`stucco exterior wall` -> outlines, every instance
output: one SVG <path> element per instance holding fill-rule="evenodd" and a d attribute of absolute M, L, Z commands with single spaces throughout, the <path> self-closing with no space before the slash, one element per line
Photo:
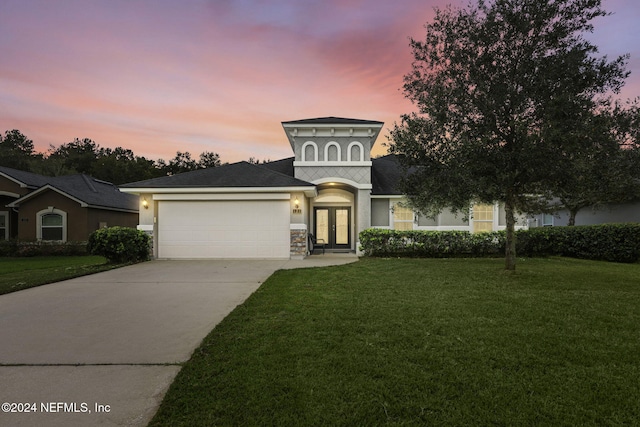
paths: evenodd
<path fill-rule="evenodd" d="M 67 216 L 67 241 L 83 241 L 87 239 L 87 209 L 81 207 L 78 203 L 51 190 L 48 190 L 31 199 L 27 200 L 20 204 L 19 209 L 18 237 L 20 240 L 33 241 L 37 240 L 37 213 L 42 210 L 51 207 L 66 212 Z"/>
<path fill-rule="evenodd" d="M 310 182 L 314 182 L 318 180 L 330 177 L 341 178 L 355 182 L 359 184 L 371 184 L 371 170 L 370 166 L 351 166 L 347 164 L 344 166 L 304 166 L 298 165 L 295 169 L 295 177 L 302 180 Z"/>
<path fill-rule="evenodd" d="M 99 209 L 90 208 L 92 209 L 87 208 L 87 227 L 85 231 L 87 237 L 93 232 L 103 225 L 109 227 L 118 226 L 136 228 L 138 221 L 138 213 L 132 213 Z"/>
<path fill-rule="evenodd" d="M 371 226 L 378 227 L 386 227 L 390 225 L 389 208 L 390 210 L 389 199 L 387 198 L 372 198 L 371 201 Z"/>
<path fill-rule="evenodd" d="M 576 216 L 576 221 L 575 225 L 592 225 L 610 223 L 620 223 L 633 222 L 640 223 L 640 201 L 632 203 L 618 204 L 609 205 L 596 209 L 589 207 L 580 210 Z M 561 211 L 553 215 L 553 226 L 564 226 L 568 225 L 569 215 L 568 211 Z M 531 227 L 536 227 L 543 226 L 542 215 L 536 215 L 530 222 Z"/>
<path fill-rule="evenodd" d="M 26 241 L 37 241 L 37 228 L 38 224 L 37 217 L 38 212 L 52 207 L 66 213 L 66 221 L 67 241 L 86 241 L 91 233 L 100 227 L 100 223 L 104 223 L 108 226 L 123 226 L 135 228 L 138 221 L 138 213 L 131 213 L 82 207 L 79 203 L 51 190 L 42 193 L 32 199 L 20 203 L 18 219 L 18 239 Z"/>

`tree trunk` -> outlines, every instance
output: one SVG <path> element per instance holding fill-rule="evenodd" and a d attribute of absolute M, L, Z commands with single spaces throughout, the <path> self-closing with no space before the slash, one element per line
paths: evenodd
<path fill-rule="evenodd" d="M 508 199 L 505 203 L 506 223 L 506 239 L 505 262 L 505 269 L 508 271 L 516 271 L 516 249 L 515 220 L 515 216 L 513 206 L 511 202 Z"/>
<path fill-rule="evenodd" d="M 570 214 L 567 226 L 573 226 L 575 225 L 575 221 L 578 210 L 576 209 L 570 209 L 569 212 Z"/>

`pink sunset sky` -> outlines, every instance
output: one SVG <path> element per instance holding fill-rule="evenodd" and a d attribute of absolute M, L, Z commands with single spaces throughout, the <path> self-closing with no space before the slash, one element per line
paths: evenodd
<path fill-rule="evenodd" d="M 16 128 L 33 140 L 38 152 L 80 138 L 90 138 L 103 147 L 122 146 L 150 159 L 171 159 L 177 151 L 189 151 L 194 158 L 204 151 L 218 152 L 225 163 L 253 158 L 277 160 L 293 155 L 280 122 L 328 115 L 383 121 L 387 130 L 414 106 L 401 93 L 402 77 L 410 68 L 409 37 L 424 38 L 424 24 L 433 17 L 433 7 L 468 4 L 466 0 L 323 0 L 311 1 L 275 0 L 1 0 L 0 5 L 0 132 Z M 640 96 L 640 2 L 636 0 L 603 0 L 603 7 L 614 15 L 596 20 L 594 34 L 588 36 L 610 60 L 624 53 L 632 54 L 627 67 L 632 72 L 619 98 L 624 100 Z M 385 153 L 386 130 L 377 142 L 373 155 Z"/>

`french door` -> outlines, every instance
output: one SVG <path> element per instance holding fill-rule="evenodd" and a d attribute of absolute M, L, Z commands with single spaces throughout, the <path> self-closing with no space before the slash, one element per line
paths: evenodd
<path fill-rule="evenodd" d="M 351 221 L 350 217 L 351 207 L 314 207 L 314 214 L 315 233 L 316 239 L 324 241 L 327 249 L 351 249 Z"/>

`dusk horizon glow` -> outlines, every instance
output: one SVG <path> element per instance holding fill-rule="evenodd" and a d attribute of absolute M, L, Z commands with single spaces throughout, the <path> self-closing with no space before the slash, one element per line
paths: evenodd
<path fill-rule="evenodd" d="M 105 148 L 123 147 L 149 159 L 172 159 L 177 151 L 188 151 L 196 159 L 204 151 L 217 152 L 224 163 L 256 158 L 276 160 L 293 156 L 280 122 L 318 117 L 335 116 L 381 121 L 385 123 L 372 154 L 384 154 L 387 131 L 402 115 L 416 109 L 402 94 L 403 77 L 411 68 L 409 38 L 424 39 L 424 24 L 432 20 L 434 7 L 467 5 L 463 0 L 402 0 L 391 2 L 377 0 L 277 1 L 239 0 L 224 2 L 212 0 L 169 1 L 83 0 L 4 0 L 0 7 L 0 132 L 17 129 L 34 142 L 37 151 L 46 152 L 50 145 L 56 146 L 87 137 Z M 626 67 L 632 73 L 617 98 L 623 101 L 640 96 L 640 48 L 636 28 L 640 19 L 640 4 L 635 0 L 603 0 L 603 8 L 613 15 L 595 20 L 595 32 L 586 37 L 600 49 L 598 55 L 613 59 L 628 52 L 631 56 Z"/>

